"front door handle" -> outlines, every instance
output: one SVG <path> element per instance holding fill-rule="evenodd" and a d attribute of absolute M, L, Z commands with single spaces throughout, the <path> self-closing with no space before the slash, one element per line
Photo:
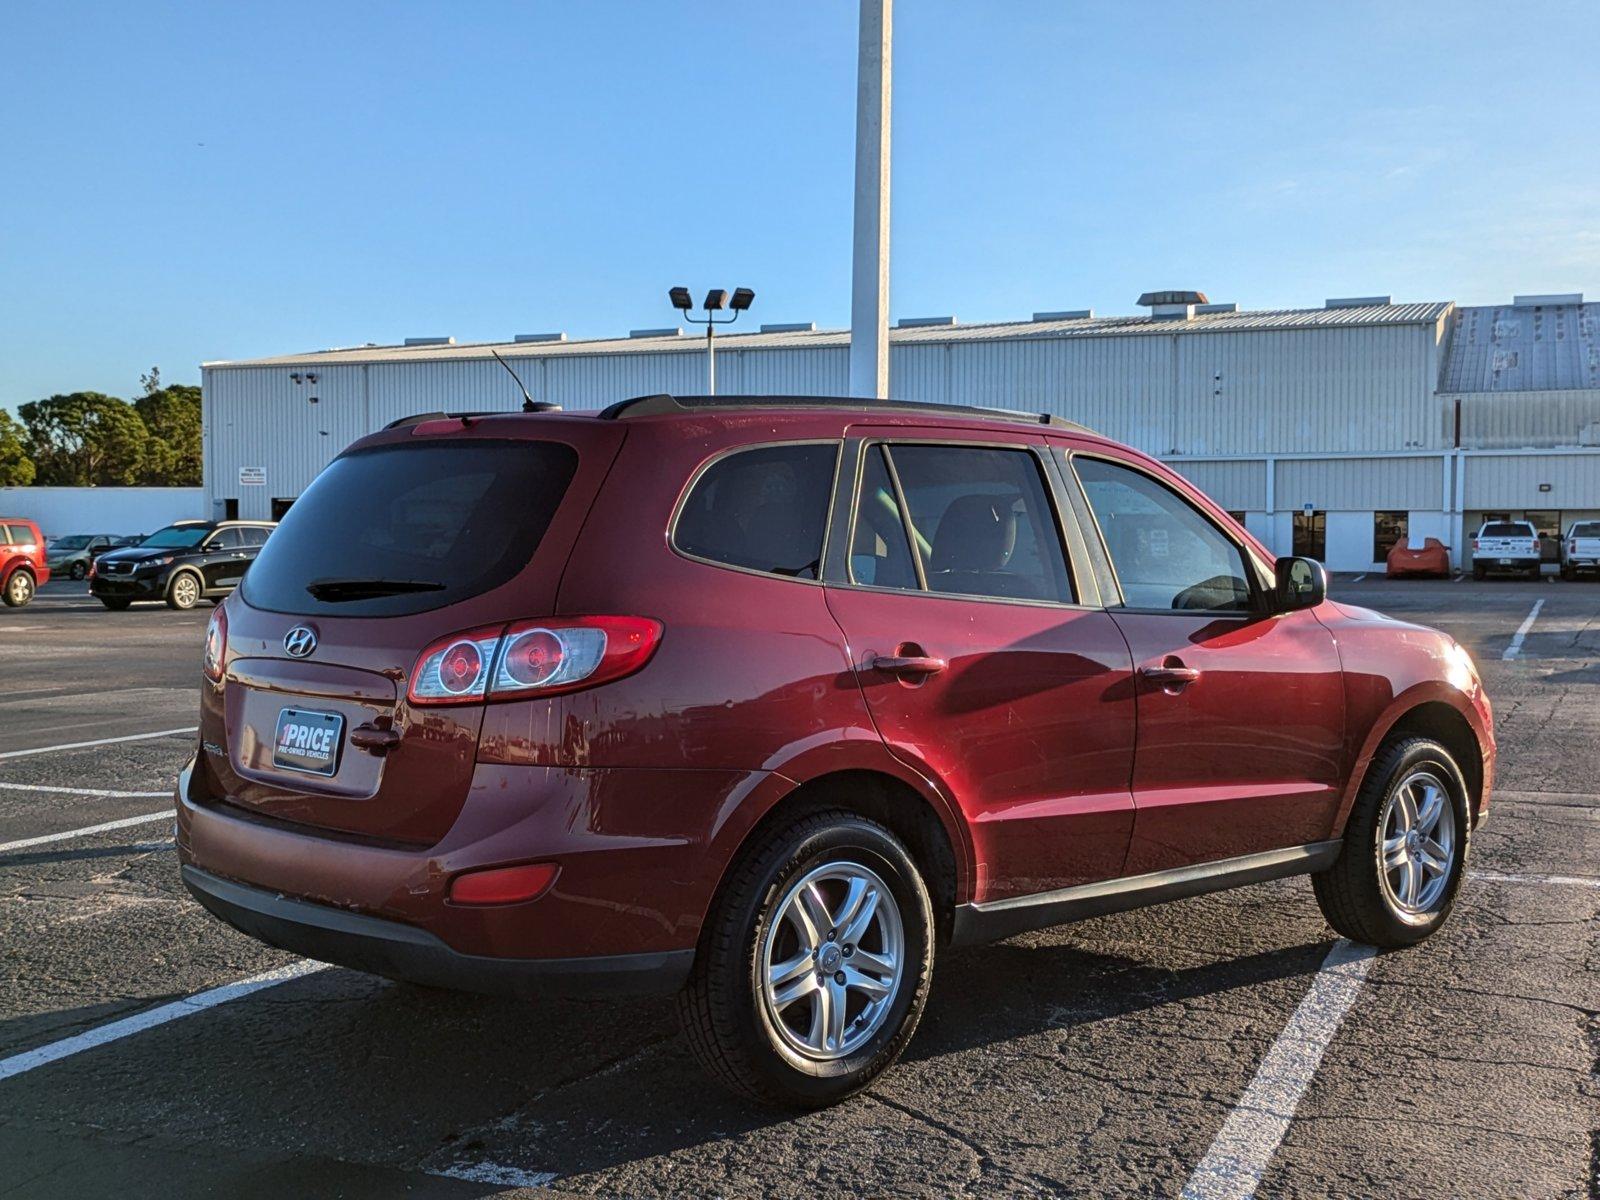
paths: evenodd
<path fill-rule="evenodd" d="M 1145 666 L 1140 668 L 1140 677 L 1172 694 L 1176 694 L 1184 688 L 1199 680 L 1201 672 L 1197 669 L 1184 666 L 1175 661 L 1161 666 Z"/>
<path fill-rule="evenodd" d="M 871 664 L 874 669 L 894 674 L 923 677 L 933 675 L 945 670 L 948 664 L 945 659 L 929 656 L 886 656 L 880 655 L 874 657 Z"/>

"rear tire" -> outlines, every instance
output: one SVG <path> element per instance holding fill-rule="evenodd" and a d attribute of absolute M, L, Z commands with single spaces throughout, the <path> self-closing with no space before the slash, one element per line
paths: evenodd
<path fill-rule="evenodd" d="M 1312 876 L 1315 895 L 1328 924 L 1347 938 L 1385 948 L 1411 946 L 1431 935 L 1450 915 L 1463 876 L 1469 841 L 1467 790 L 1460 769 L 1445 746 L 1428 738 L 1401 736 L 1384 743 L 1371 763 L 1347 823 L 1342 854 L 1333 866 Z M 1405 821 L 1406 800 L 1410 799 L 1412 820 Z M 1436 794 L 1440 807 L 1436 814 L 1431 809 Z"/>
<path fill-rule="evenodd" d="M 927 887 L 906 848 L 888 829 L 852 812 L 834 810 L 811 814 L 763 836 L 732 869 L 704 928 L 689 981 L 679 997 L 679 1019 L 690 1047 L 706 1072 L 732 1090 L 760 1103 L 793 1108 L 820 1108 L 861 1091 L 896 1060 L 914 1033 L 926 1002 L 934 958 L 935 926 Z M 851 918 L 851 898 L 862 897 Z"/>
<path fill-rule="evenodd" d="M 192 571 L 181 571 L 173 576 L 168 586 L 165 599 L 168 607 L 179 610 L 190 610 L 200 601 L 202 588 L 199 578 Z"/>
<path fill-rule="evenodd" d="M 1540 581 L 1542 574 L 1542 566 L 1536 565 L 1528 569 L 1527 577 L 1530 581 Z"/>
<path fill-rule="evenodd" d="M 7 607 L 24 607 L 33 599 L 35 591 L 35 582 L 31 573 L 24 569 L 17 569 L 8 579 L 0 596 Z"/>
<path fill-rule="evenodd" d="M 1481 581 L 1485 579 L 1487 572 L 1485 566 L 1474 564 L 1472 569 L 1472 573 L 1474 580 Z"/>
<path fill-rule="evenodd" d="M 108 610 L 115 611 L 123 611 L 129 608 L 131 601 L 127 599 L 100 597 L 101 602 Z"/>

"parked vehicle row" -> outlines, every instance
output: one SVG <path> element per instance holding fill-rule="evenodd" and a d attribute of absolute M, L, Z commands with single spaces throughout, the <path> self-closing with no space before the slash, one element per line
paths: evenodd
<path fill-rule="evenodd" d="M 198 745 L 176 788 L 182 881 L 205 908 L 247 934 L 299 954 L 424 984 L 504 993 L 676 991 L 686 1039 L 710 1074 L 751 1098 L 784 1105 L 823 1106 L 862 1089 L 899 1056 L 918 1024 L 941 948 L 1265 879 L 1309 873 L 1326 919 L 1345 936 L 1388 947 L 1418 943 L 1445 922 L 1462 882 L 1469 836 L 1486 814 L 1496 760 L 1491 710 L 1470 656 L 1449 636 L 1327 598 L 1327 572 L 1309 558 L 1274 558 L 1221 508 L 1153 458 L 1059 420 L 955 407 L 855 401 L 650 396 L 593 414 L 433 415 L 360 439 L 298 499 L 235 594 L 211 615 L 203 654 Z"/>
<path fill-rule="evenodd" d="M 128 536 L 76 534 L 52 539 L 47 546 L 47 561 L 52 574 L 66 576 L 74 581 L 86 579 L 93 558 L 109 550 L 137 544 L 143 540 L 143 535 Z"/>

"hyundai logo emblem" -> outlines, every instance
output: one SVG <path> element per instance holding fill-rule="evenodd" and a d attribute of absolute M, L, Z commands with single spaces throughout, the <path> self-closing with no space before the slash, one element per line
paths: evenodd
<path fill-rule="evenodd" d="M 298 625 L 288 631 L 284 638 L 284 648 L 292 658 L 306 658 L 314 652 L 317 646 L 317 636 L 314 630 L 304 625 Z"/>

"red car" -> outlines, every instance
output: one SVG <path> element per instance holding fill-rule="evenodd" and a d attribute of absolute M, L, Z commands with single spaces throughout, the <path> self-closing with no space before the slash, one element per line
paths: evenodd
<path fill-rule="evenodd" d="M 1435 538 L 1427 537 L 1421 547 L 1412 547 L 1407 539 L 1402 538 L 1391 548 L 1386 559 L 1386 577 L 1399 578 L 1416 576 L 1432 578 L 1448 578 L 1451 574 L 1449 548 Z"/>
<path fill-rule="evenodd" d="M 39 586 L 49 581 L 50 573 L 46 560 L 46 543 L 37 525 L 29 519 L 0 517 L 0 599 L 8 607 L 23 607 L 32 600 Z"/>
<path fill-rule="evenodd" d="M 1342 934 L 1388 947 L 1418 942 L 1446 920 L 1461 882 L 1469 834 L 1486 814 L 1495 755 L 1489 704 L 1469 656 L 1447 635 L 1326 599 L 1326 573 L 1315 561 L 1273 558 L 1222 510 L 1155 460 L 1062 421 L 975 409 L 846 400 L 650 396 L 592 414 L 438 415 L 402 422 L 353 445 L 300 498 L 207 631 L 199 753 L 177 784 L 183 881 L 203 905 L 238 929 L 296 953 L 424 984 L 507 993 L 678 991 L 686 1038 L 715 1077 L 763 1102 L 821 1106 L 861 1089 L 898 1056 L 915 1029 L 941 948 L 1281 876 L 1310 874 L 1326 917 Z"/>

